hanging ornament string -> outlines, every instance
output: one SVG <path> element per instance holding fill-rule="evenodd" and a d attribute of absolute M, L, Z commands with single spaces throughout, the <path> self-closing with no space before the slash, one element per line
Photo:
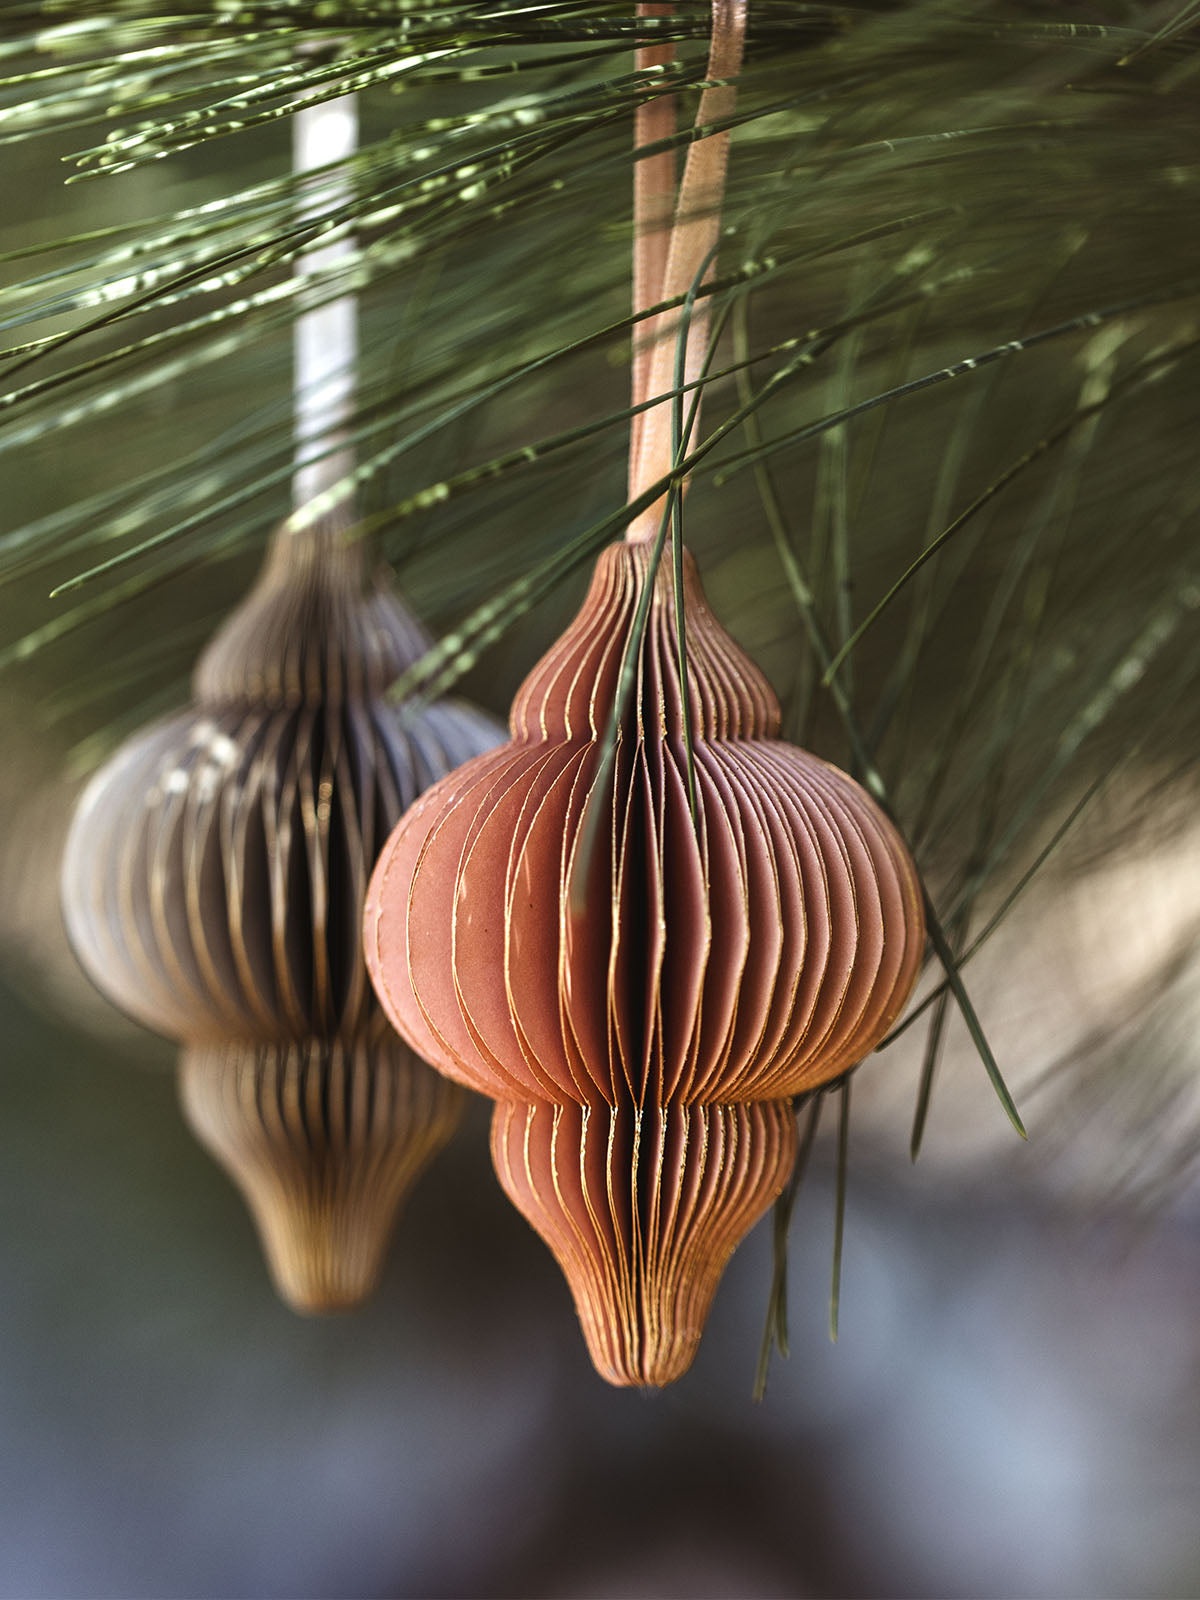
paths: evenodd
<path fill-rule="evenodd" d="M 640 159 L 634 166 L 634 313 L 661 302 L 680 298 L 712 276 L 728 159 L 729 127 L 736 103 L 736 79 L 741 69 L 747 14 L 745 0 L 714 0 L 711 42 L 706 77 L 669 231 L 665 228 L 675 181 L 675 158 L 671 147 Z M 674 452 L 671 399 L 666 399 L 634 417 L 630 441 L 629 498 L 631 502 L 673 471 Z M 632 405 L 636 406 L 674 389 L 675 345 L 681 312 L 674 308 L 651 319 L 648 333 L 634 348 Z M 641 103 L 635 115 L 635 148 L 641 149 L 670 138 L 675 130 L 674 97 L 663 95 Z M 698 300 L 686 332 L 685 382 L 699 380 L 708 337 L 708 298 Z M 664 496 L 640 512 L 627 529 L 627 542 L 654 540 L 663 516 Z M 674 59 L 672 44 L 639 49 L 638 67 L 666 67 Z M 669 5 L 643 5 L 639 16 L 670 15 Z"/>
<path fill-rule="evenodd" d="M 675 95 L 663 92 L 641 102 L 635 112 L 634 139 L 635 156 L 633 186 L 633 311 L 635 316 L 658 301 L 665 277 L 675 199 L 676 155 L 671 141 L 676 131 Z M 632 403 L 636 408 L 649 394 L 650 368 L 653 352 L 654 320 L 636 334 L 632 368 Z M 675 62 L 674 42 L 639 47 L 634 63 L 639 73 L 666 72 Z M 634 499 L 634 479 L 644 415 L 638 412 L 632 419 L 629 458 L 629 499 Z M 639 19 L 671 16 L 671 4 L 643 3 L 638 6 Z M 663 146 L 646 155 L 635 154 L 654 146 Z"/>
<path fill-rule="evenodd" d="M 293 507 L 298 514 L 313 501 L 324 498 L 354 471 L 354 452 L 346 437 L 346 426 L 354 410 L 359 320 L 355 295 L 345 294 L 301 313 L 296 320 L 293 343 L 294 398 L 293 417 L 294 458 Z M 359 123 L 356 96 L 350 95 L 299 111 L 293 123 L 293 171 L 300 176 L 352 157 L 358 146 Z M 296 277 L 329 275 L 355 254 L 354 237 L 346 232 L 297 257 Z M 301 216 L 325 214 L 351 195 L 351 182 L 346 178 L 320 188 L 318 197 L 301 206 Z"/>

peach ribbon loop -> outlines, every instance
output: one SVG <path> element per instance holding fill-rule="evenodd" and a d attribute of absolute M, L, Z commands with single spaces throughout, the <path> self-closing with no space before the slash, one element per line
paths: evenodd
<path fill-rule="evenodd" d="M 634 311 L 685 296 L 697 280 L 708 281 L 713 274 L 728 160 L 729 122 L 734 112 L 746 30 L 746 0 L 714 0 L 712 32 L 706 80 L 693 128 L 698 135 L 690 145 L 668 234 L 666 227 L 676 166 L 671 148 L 643 158 L 634 165 Z M 671 400 L 665 399 L 634 418 L 630 443 L 629 498 L 633 501 L 674 467 Z M 675 385 L 675 339 L 680 313 L 675 309 L 657 314 L 634 351 L 632 403 L 636 406 L 657 395 L 667 396 Z M 674 97 L 663 95 L 642 103 L 635 116 L 635 148 L 658 143 L 674 133 Z M 698 381 L 708 337 L 709 314 L 707 298 L 696 305 L 687 333 L 686 382 Z M 629 543 L 654 539 L 662 520 L 662 497 L 638 513 L 625 534 Z M 644 46 L 636 55 L 639 68 L 670 64 L 674 46 Z M 669 15 L 667 4 L 639 5 L 640 16 Z"/>

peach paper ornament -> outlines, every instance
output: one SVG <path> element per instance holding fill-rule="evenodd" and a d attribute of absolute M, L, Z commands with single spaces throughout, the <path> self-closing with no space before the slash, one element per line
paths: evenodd
<path fill-rule="evenodd" d="M 519 689 L 510 714 L 511 740 L 439 781 L 405 814 L 386 845 L 367 892 L 365 958 L 386 1013 L 409 1044 L 450 1078 L 495 1099 L 492 1154 L 504 1190 L 550 1246 L 568 1281 L 595 1367 L 613 1384 L 666 1385 L 690 1365 L 719 1277 L 733 1249 L 783 1188 L 796 1157 L 792 1097 L 839 1077 L 878 1043 L 908 998 L 924 948 L 921 897 L 913 865 L 895 828 L 864 790 L 840 770 L 779 739 L 780 708 L 763 675 L 712 616 L 690 555 L 682 553 L 686 680 L 681 672 L 672 564 L 656 560 L 662 501 L 633 522 L 626 542 L 602 552 L 581 611 Z M 642 289 L 652 303 L 684 294 L 715 243 L 725 135 L 692 144 L 668 249 L 653 243 L 667 277 Z M 632 442 L 631 500 L 670 472 L 669 403 L 647 410 Z M 717 4 L 708 79 L 730 80 L 739 71 L 743 7 Z M 635 401 L 670 389 L 675 344 L 669 312 L 635 377 Z M 652 240 L 663 172 L 646 179 L 636 205 L 642 240 Z M 732 111 L 732 85 L 706 89 L 696 123 L 721 125 Z M 633 676 L 610 760 L 603 744 L 624 662 Z M 705 337 L 702 313 L 690 329 L 687 369 L 696 372 Z M 684 709 L 688 707 L 695 766 L 692 813 Z"/>

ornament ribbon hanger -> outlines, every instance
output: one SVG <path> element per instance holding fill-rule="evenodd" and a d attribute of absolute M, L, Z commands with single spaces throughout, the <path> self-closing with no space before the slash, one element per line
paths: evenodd
<path fill-rule="evenodd" d="M 294 469 L 293 486 L 294 525 L 310 501 L 325 500 L 331 490 L 354 472 L 354 448 L 347 442 L 346 429 L 355 404 L 355 377 L 358 354 L 358 319 L 356 297 L 351 292 L 301 313 L 296 319 L 293 342 L 294 403 L 293 408 Z M 359 126 L 357 97 L 349 95 L 299 111 L 293 120 L 293 171 L 299 176 L 351 157 L 358 148 Z M 331 272 L 355 253 L 354 237 L 349 231 L 298 256 L 295 269 L 296 277 Z M 320 216 L 352 194 L 350 178 L 326 187 L 301 213 Z M 324 503 L 316 510 L 331 510 L 332 504 Z"/>
<path fill-rule="evenodd" d="M 677 195 L 675 149 L 668 147 L 635 161 L 633 307 L 635 314 L 665 300 L 681 298 L 691 290 L 707 258 L 713 255 L 719 234 L 730 134 L 727 125 L 735 109 L 747 19 L 746 0 L 714 0 L 710 49 L 706 79 Z M 672 471 L 672 401 L 665 399 L 632 419 L 628 493 L 631 502 Z M 651 318 L 647 334 L 635 343 L 631 401 L 635 407 L 674 388 L 675 339 L 680 313 L 677 307 Z M 670 140 L 676 131 L 675 96 L 666 93 L 641 103 L 635 114 L 635 150 Z M 707 297 L 697 303 L 687 334 L 685 381 L 692 384 L 699 378 L 708 339 L 709 313 Z M 661 521 L 665 496 L 641 512 L 629 525 L 626 537 L 630 543 L 655 538 Z M 671 42 L 640 47 L 635 59 L 639 70 L 669 67 L 675 56 Z M 637 7 L 641 18 L 671 15 L 672 5 L 646 2 Z M 708 281 L 714 271 L 711 261 L 702 281 Z M 718 130 L 700 137 L 700 130 L 714 127 Z"/>

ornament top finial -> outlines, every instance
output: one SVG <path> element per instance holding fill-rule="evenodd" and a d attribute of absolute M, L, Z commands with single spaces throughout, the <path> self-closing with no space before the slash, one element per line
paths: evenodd
<path fill-rule="evenodd" d="M 196 700 L 207 707 L 251 702 L 257 705 L 336 704 L 347 699 L 368 700 L 382 696 L 399 674 L 429 648 L 429 636 L 381 575 L 367 576 L 364 543 L 353 535 L 347 519 L 334 517 L 292 532 L 285 527 L 275 534 L 262 569 L 249 594 L 224 623 L 198 661 L 192 682 Z"/>

